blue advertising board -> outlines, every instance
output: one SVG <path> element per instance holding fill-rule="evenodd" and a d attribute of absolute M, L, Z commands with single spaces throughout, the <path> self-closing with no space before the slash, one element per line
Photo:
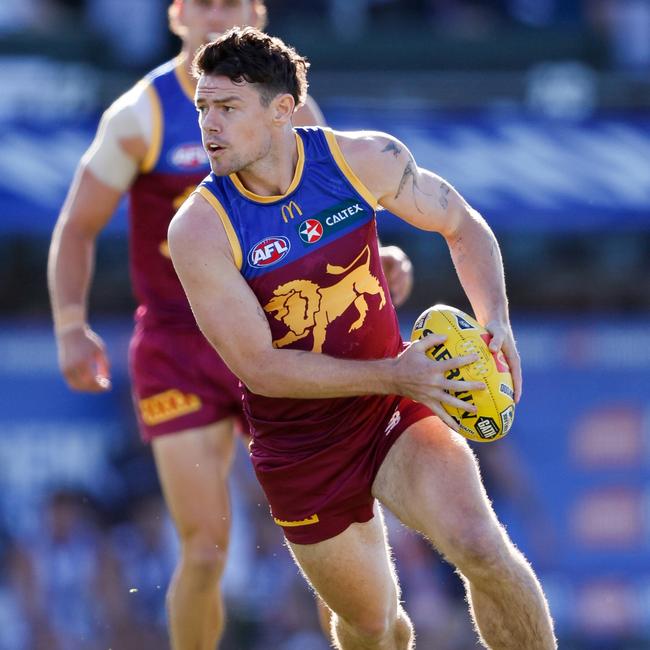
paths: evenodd
<path fill-rule="evenodd" d="M 329 122 L 337 129 L 368 129 L 392 132 L 409 146 L 421 166 L 431 169 L 452 182 L 497 230 L 524 231 L 575 231 L 650 228 L 650 118 L 625 114 L 600 116 L 578 122 L 567 122 L 535 117 L 519 111 L 448 114 L 422 109 L 376 109 L 334 105 L 325 107 Z M 98 117 L 92 118 L 21 122 L 0 117 L 0 232 L 26 232 L 46 234 L 51 230 L 80 156 L 91 142 Z M 120 231 L 126 230 L 123 208 L 108 228 Z"/>

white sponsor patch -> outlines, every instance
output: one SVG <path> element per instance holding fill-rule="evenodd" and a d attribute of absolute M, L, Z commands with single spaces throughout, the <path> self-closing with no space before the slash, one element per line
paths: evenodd
<path fill-rule="evenodd" d="M 514 417 L 514 406 L 511 406 L 502 412 L 501 411 L 502 430 L 504 435 L 508 432 L 512 425 Z"/>

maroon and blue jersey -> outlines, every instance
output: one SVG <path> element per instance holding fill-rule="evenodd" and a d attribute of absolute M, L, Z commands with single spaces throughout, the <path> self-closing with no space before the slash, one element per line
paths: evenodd
<path fill-rule="evenodd" d="M 167 232 L 169 224 L 176 211 L 209 171 L 209 161 L 203 149 L 191 84 L 178 60 L 173 60 L 152 71 L 141 81 L 150 97 L 153 119 L 153 132 L 150 147 L 139 174 L 131 188 L 129 198 L 130 256 L 131 276 L 138 305 L 137 318 L 140 323 L 180 323 L 186 325 L 195 324 L 186 296 L 173 268 L 167 243 Z"/>
<path fill-rule="evenodd" d="M 258 196 L 246 189 L 235 174 L 225 177 L 209 176 L 197 190 L 211 204 L 222 221 L 232 247 L 236 264 L 258 299 L 267 317 L 275 347 L 304 350 L 349 359 L 379 359 L 397 355 L 402 347 L 399 327 L 379 258 L 375 218 L 376 200 L 358 179 L 345 161 L 332 131 L 314 127 L 295 129 L 299 157 L 294 178 L 285 196 Z M 279 399 L 263 397 L 245 390 L 245 408 L 254 438 L 253 456 L 258 461 L 287 453 L 308 454 L 347 435 L 356 428 L 366 429 L 384 421 L 391 402 L 379 396 L 327 399 Z"/>

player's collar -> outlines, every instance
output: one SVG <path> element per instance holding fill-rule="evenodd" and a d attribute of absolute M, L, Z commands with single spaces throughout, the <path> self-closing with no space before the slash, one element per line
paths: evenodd
<path fill-rule="evenodd" d="M 292 194 L 298 186 L 301 180 L 304 167 L 305 159 L 304 144 L 299 134 L 294 132 L 298 154 L 298 158 L 294 175 L 291 183 L 285 194 L 281 195 L 267 196 L 258 195 L 245 188 L 236 173 L 230 174 L 229 177 L 236 189 L 243 195 L 254 202 L 263 203 L 271 203 L 279 201 Z"/>

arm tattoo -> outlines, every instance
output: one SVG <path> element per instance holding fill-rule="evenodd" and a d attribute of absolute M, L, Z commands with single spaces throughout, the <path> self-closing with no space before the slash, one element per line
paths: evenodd
<path fill-rule="evenodd" d="M 401 153 L 402 149 L 392 142 L 389 142 L 382 151 L 382 153 L 385 152 L 392 152 L 395 158 L 399 157 L 400 153 Z"/>
<path fill-rule="evenodd" d="M 394 199 L 398 199 L 409 178 L 413 178 L 413 188 L 415 191 L 416 185 L 415 173 L 413 163 L 410 159 L 407 163 L 400 181 L 398 189 Z"/>
<path fill-rule="evenodd" d="M 448 206 L 448 195 L 450 192 L 450 188 L 444 181 L 440 185 L 440 190 L 439 203 L 442 208 L 446 210 Z"/>
<path fill-rule="evenodd" d="M 416 166 L 412 158 L 407 163 L 401 178 L 397 192 L 394 198 L 397 199 L 404 189 L 410 177 L 412 180 L 412 189 L 413 201 L 417 209 L 421 214 L 425 214 L 425 211 L 420 208 L 417 199 L 417 192 L 426 196 L 432 196 L 425 192 L 419 187 L 416 172 Z"/>

